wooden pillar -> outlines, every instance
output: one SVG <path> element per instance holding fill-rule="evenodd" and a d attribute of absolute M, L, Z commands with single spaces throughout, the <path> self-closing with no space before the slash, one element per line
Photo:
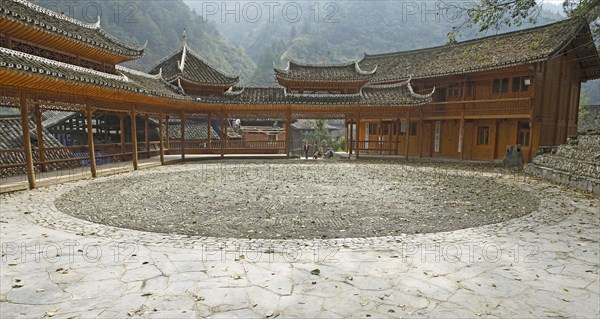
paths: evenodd
<path fill-rule="evenodd" d="M 134 170 L 138 170 L 138 160 L 137 139 L 137 130 L 136 113 L 134 109 L 131 113 L 131 131 L 132 137 L 131 135 L 132 151 L 132 159 Z"/>
<path fill-rule="evenodd" d="M 349 136 L 349 154 L 348 158 L 350 159 L 353 152 L 353 143 L 354 143 L 353 139 L 354 121 L 355 120 L 351 120 L 349 127 L 350 127 Z"/>
<path fill-rule="evenodd" d="M 399 155 L 399 136 L 401 132 L 401 123 L 400 119 L 396 119 L 396 133 L 394 137 L 395 143 L 395 154 L 396 156 Z"/>
<path fill-rule="evenodd" d="M 88 106 L 86 110 L 86 114 L 87 134 L 88 142 L 89 160 L 91 173 L 94 178 L 97 176 L 96 163 L 95 155 L 94 138 L 93 132 L 92 113 L 92 109 Z"/>
<path fill-rule="evenodd" d="M 419 157 L 422 158 L 423 156 L 423 141 L 424 129 L 424 125 L 422 109 L 420 111 L 420 116 L 419 139 Z"/>
<path fill-rule="evenodd" d="M 166 128 L 165 137 L 166 147 L 168 151 L 170 148 L 170 139 L 169 135 L 170 127 L 169 125 L 170 121 L 170 116 L 168 115 L 166 115 Z"/>
<path fill-rule="evenodd" d="M 35 111 L 36 129 L 38 145 L 39 156 L 40 168 L 41 172 L 47 172 L 47 168 L 45 162 L 46 161 L 45 156 L 45 147 L 43 138 L 41 112 L 39 105 L 36 100 L 35 107 Z"/>
<path fill-rule="evenodd" d="M 345 140 L 344 151 L 347 152 L 348 152 L 349 148 L 348 148 L 349 130 L 349 126 L 347 118 L 346 119 L 344 123 L 345 123 Z"/>
<path fill-rule="evenodd" d="M 409 149 L 410 133 L 411 119 L 410 112 L 408 112 L 407 120 L 407 124 L 405 132 L 405 151 L 404 149 L 405 156 L 405 160 L 408 160 Z"/>
<path fill-rule="evenodd" d="M 361 137 L 360 139 L 360 113 L 357 114 L 356 133 L 356 139 L 357 143 L 356 152 L 356 157 L 357 161 L 359 159 L 360 141 Z"/>
<path fill-rule="evenodd" d="M 492 140 L 493 144 L 492 145 L 492 160 L 493 162 L 496 158 L 496 148 L 498 132 L 498 120 L 494 120 L 494 124 L 493 128 L 494 130 L 494 134 L 491 140 Z"/>
<path fill-rule="evenodd" d="M 225 158 L 224 157 L 225 152 L 227 135 L 226 130 L 226 121 L 225 116 L 227 116 L 223 113 L 221 113 L 220 118 L 220 134 L 221 158 Z"/>
<path fill-rule="evenodd" d="M 163 134 L 163 115 L 161 112 L 159 115 L 159 124 L 158 122 L 159 128 L 159 152 L 161 165 L 164 165 L 164 153 Z"/>
<path fill-rule="evenodd" d="M 146 154 L 146 158 L 150 158 L 150 148 L 149 129 L 149 116 L 147 112 L 145 115 L 145 126 L 144 130 L 145 134 L 145 142 Z"/>
<path fill-rule="evenodd" d="M 125 118 L 123 113 L 119 114 L 120 128 L 120 133 L 121 161 L 124 161 L 125 159 Z"/>
<path fill-rule="evenodd" d="M 211 145 L 212 141 L 211 140 L 211 131 L 212 133 L 211 127 L 212 113 L 208 113 L 207 120 L 207 149 L 210 150 L 211 150 L 212 146 Z"/>
<path fill-rule="evenodd" d="M 181 146 L 181 157 L 182 161 L 185 160 L 185 113 L 183 112 L 181 112 L 180 119 L 180 126 Z"/>
<path fill-rule="evenodd" d="M 460 127 L 459 138 L 458 143 L 459 143 L 458 147 L 460 154 L 460 159 L 464 161 L 464 149 L 465 129 L 465 104 L 463 104 L 463 109 L 461 114 Z"/>
<path fill-rule="evenodd" d="M 31 146 L 30 133 L 29 121 L 28 110 L 27 104 L 24 92 L 21 89 L 20 96 L 20 105 L 22 126 L 23 144 L 26 160 L 27 174 L 29 189 L 33 189 L 36 187 L 35 182 L 35 176 L 32 150 Z"/>
<path fill-rule="evenodd" d="M 381 119 L 380 120 L 378 126 L 378 131 L 377 129 L 378 135 L 378 146 L 380 154 L 381 156 L 383 153 L 383 123 Z"/>
<path fill-rule="evenodd" d="M 286 139 L 285 142 L 285 150 L 286 158 L 290 159 L 290 147 L 291 133 L 290 135 L 291 127 L 291 110 L 288 110 L 286 115 L 285 132 Z"/>

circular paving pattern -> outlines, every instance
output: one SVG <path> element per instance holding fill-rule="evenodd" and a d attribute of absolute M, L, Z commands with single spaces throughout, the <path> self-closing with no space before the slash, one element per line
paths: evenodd
<path fill-rule="evenodd" d="M 472 166 L 438 163 L 431 165 L 394 162 L 361 162 L 329 161 L 306 162 L 277 161 L 260 163 L 227 161 L 223 162 L 166 166 L 148 171 L 97 179 L 59 197 L 54 204 L 59 210 L 79 218 L 102 224 L 152 232 L 219 237 L 279 239 L 368 237 L 448 231 L 496 223 L 525 215 L 538 208 L 539 200 L 534 194 L 520 188 L 512 180 L 517 177 L 495 168 L 486 166 L 483 170 L 474 171 Z"/>

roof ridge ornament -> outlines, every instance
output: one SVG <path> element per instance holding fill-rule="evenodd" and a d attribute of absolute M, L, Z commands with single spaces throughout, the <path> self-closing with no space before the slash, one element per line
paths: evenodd
<path fill-rule="evenodd" d="M 376 64 L 373 70 L 369 71 L 365 71 L 361 69 L 359 65 L 358 60 L 356 60 L 354 61 L 355 65 L 355 68 L 356 72 L 362 75 L 372 75 L 377 71 L 378 65 Z"/>
<path fill-rule="evenodd" d="M 413 98 L 422 99 L 428 99 L 432 97 L 435 92 L 435 85 L 432 90 L 429 94 L 423 94 L 425 95 L 415 93 L 410 83 L 411 78 L 412 80 L 412 75 L 409 75 L 409 79 L 406 82 L 408 83 L 406 84 L 410 94 Z"/>
<path fill-rule="evenodd" d="M 95 28 L 97 29 L 101 28 L 100 27 L 101 18 L 99 14 L 97 17 L 97 22 L 94 23 Z"/>
<path fill-rule="evenodd" d="M 178 62 L 178 69 L 182 72 L 183 72 L 185 65 L 186 58 L 187 52 L 187 48 L 186 37 L 187 39 L 185 28 L 184 28 L 182 36 L 182 53 L 181 62 Z"/>

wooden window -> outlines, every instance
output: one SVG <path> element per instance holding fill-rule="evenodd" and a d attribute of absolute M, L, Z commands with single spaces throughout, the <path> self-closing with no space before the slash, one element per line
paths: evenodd
<path fill-rule="evenodd" d="M 277 135 L 275 134 L 268 134 L 268 141 L 272 142 L 276 141 Z"/>
<path fill-rule="evenodd" d="M 380 124 L 382 125 L 382 135 L 388 135 L 389 133 L 389 123 L 384 123 Z"/>
<path fill-rule="evenodd" d="M 471 97 L 473 93 L 473 83 L 471 82 L 466 82 L 465 93 L 465 94 L 467 97 Z"/>
<path fill-rule="evenodd" d="M 3 35 L 0 35 L 0 47 L 6 47 L 6 43 L 5 38 Z"/>
<path fill-rule="evenodd" d="M 369 127 L 368 132 L 369 130 L 369 135 L 377 135 L 378 133 L 378 125 L 375 123 L 367 123 L 368 127 Z"/>
<path fill-rule="evenodd" d="M 531 77 L 525 76 L 521 77 L 513 77 L 512 80 L 512 92 L 527 92 L 529 87 L 531 84 Z"/>
<path fill-rule="evenodd" d="M 447 95 L 449 97 L 460 97 L 461 85 L 460 83 L 453 83 L 448 86 Z"/>
<path fill-rule="evenodd" d="M 410 125 L 410 135 L 412 136 L 416 136 L 417 134 L 417 123 L 415 122 L 411 122 Z"/>
<path fill-rule="evenodd" d="M 523 146 L 529 146 L 530 136 L 530 132 L 529 123 L 526 123 L 522 122 L 518 124 L 517 140 L 517 144 L 519 144 Z"/>
<path fill-rule="evenodd" d="M 400 132 L 401 134 L 405 134 L 406 133 L 407 125 L 406 121 L 401 121 L 400 124 Z"/>
<path fill-rule="evenodd" d="M 489 141 L 489 127 L 487 126 L 479 126 L 478 128 L 478 132 L 477 145 L 488 145 Z"/>
<path fill-rule="evenodd" d="M 446 96 L 447 88 L 443 87 L 438 88 L 440 89 L 436 89 L 436 97 L 435 101 L 438 102 L 442 102 L 446 101 Z"/>
<path fill-rule="evenodd" d="M 493 82 L 492 89 L 493 93 L 507 93 L 508 91 L 509 82 L 509 78 L 503 78 L 501 79 L 494 79 Z"/>

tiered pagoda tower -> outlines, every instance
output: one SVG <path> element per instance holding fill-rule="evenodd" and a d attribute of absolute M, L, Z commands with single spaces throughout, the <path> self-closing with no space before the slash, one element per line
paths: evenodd
<path fill-rule="evenodd" d="M 185 31 L 184 29 L 183 36 L 182 47 L 168 56 L 151 70 L 150 73 L 160 75 L 163 79 L 172 84 L 181 88 L 185 94 L 193 96 L 219 96 L 223 94 L 239 82 L 239 74 L 235 76 L 229 75 L 209 65 L 209 63 L 189 48 L 187 44 Z"/>

